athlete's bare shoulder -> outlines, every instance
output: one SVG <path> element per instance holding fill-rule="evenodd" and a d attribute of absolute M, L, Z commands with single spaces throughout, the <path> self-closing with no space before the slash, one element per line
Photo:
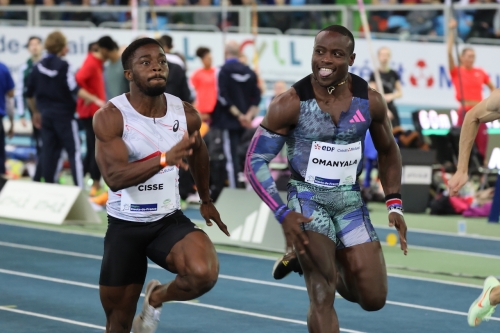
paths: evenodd
<path fill-rule="evenodd" d="M 262 126 L 277 133 L 286 135 L 291 127 L 297 124 L 300 113 L 300 99 L 295 89 L 293 87 L 285 92 L 275 97 L 270 104 L 265 118 L 262 123 Z"/>
<path fill-rule="evenodd" d="M 368 86 L 368 96 L 370 109 L 370 113 L 372 120 L 377 121 L 384 121 L 387 115 L 387 105 L 382 95 L 376 90 Z"/>
<path fill-rule="evenodd" d="M 105 141 L 109 140 L 117 136 L 121 137 L 123 133 L 123 117 L 119 109 L 112 103 L 108 101 L 105 105 L 96 112 L 93 118 L 93 125 L 94 131 L 98 140 Z"/>
<path fill-rule="evenodd" d="M 184 111 L 186 116 L 187 126 L 189 134 L 190 134 L 200 129 L 201 125 L 201 117 L 198 111 L 194 106 L 187 102 L 181 102 L 183 103 Z"/>

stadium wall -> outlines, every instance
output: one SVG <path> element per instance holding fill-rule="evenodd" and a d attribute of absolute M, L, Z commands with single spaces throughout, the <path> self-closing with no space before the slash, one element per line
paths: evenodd
<path fill-rule="evenodd" d="M 439 108 L 449 108 L 458 107 L 454 97 L 454 91 L 447 68 L 446 47 L 443 43 L 433 43 L 374 40 L 374 49 L 387 45 L 392 51 L 392 67 L 400 73 L 404 94 L 397 104 L 404 105 L 427 105 Z M 259 57 L 260 74 L 267 81 L 283 80 L 292 83 L 310 73 L 310 60 L 314 38 L 310 37 L 281 35 L 259 35 L 256 40 Z M 87 50 L 87 44 L 105 35 L 111 35 L 120 45 L 125 46 L 138 36 L 155 36 L 154 31 L 137 31 L 110 29 L 96 29 L 62 28 L 68 39 L 70 51 L 67 58 L 76 69 L 83 63 Z M 167 31 L 174 38 L 174 50 L 186 55 L 188 71 L 201 67 L 201 63 L 195 56 L 196 49 L 200 46 L 211 47 L 215 65 L 220 65 L 223 61 L 223 33 L 215 33 Z M 14 72 L 28 57 L 28 52 L 24 47 L 29 36 L 37 35 L 43 38 L 55 28 L 0 27 L 0 59 Z M 500 48 L 493 46 L 474 46 L 476 53 L 476 64 L 487 71 L 496 87 L 500 86 L 500 67 L 496 66 L 496 59 L 500 59 Z M 351 71 L 367 80 L 372 69 L 367 45 L 364 39 L 356 39 L 356 61 Z M 255 52 L 253 35 L 248 34 L 228 34 L 227 39 L 233 39 L 242 43 L 243 51 L 251 63 Z"/>

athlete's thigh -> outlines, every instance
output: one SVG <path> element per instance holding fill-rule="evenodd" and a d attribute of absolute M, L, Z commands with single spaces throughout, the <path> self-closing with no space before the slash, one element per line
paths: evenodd
<path fill-rule="evenodd" d="M 374 241 L 351 246 L 337 251 L 336 256 L 337 268 L 340 275 L 348 292 L 360 301 L 367 298 L 378 297 L 385 297 L 387 294 L 387 275 L 385 262 L 380 242 Z"/>
<path fill-rule="evenodd" d="M 209 273 L 213 273 L 217 277 L 219 270 L 219 264 L 217 254 L 214 246 L 209 237 L 203 231 L 196 231 L 188 234 L 174 245 L 167 257 L 166 260 L 169 270 L 184 276 L 187 275 L 195 275 Z"/>
<path fill-rule="evenodd" d="M 288 207 L 293 210 L 302 214 L 307 217 L 311 217 L 312 221 L 308 223 L 303 223 L 302 228 L 309 238 L 309 242 L 305 247 L 305 254 L 298 253 L 298 257 L 305 275 L 306 281 L 313 280 L 312 283 L 318 279 L 332 281 L 335 277 L 335 231 L 332 220 L 327 212 L 322 205 L 312 200 L 305 198 L 299 198 L 301 194 L 293 191 L 289 193 L 288 203 Z"/>
<path fill-rule="evenodd" d="M 104 252 L 101 268 L 99 284 L 102 286 L 117 287 L 121 287 L 133 284 L 143 285 L 147 271 L 147 262 L 146 249 L 150 239 L 149 230 L 148 226 L 144 223 L 124 221 L 108 215 L 108 228 L 104 240 Z"/>
<path fill-rule="evenodd" d="M 205 263 L 211 267 L 213 266 L 218 268 L 218 264 L 216 252 L 212 243 L 206 234 L 200 229 L 188 218 L 183 213 L 179 211 L 165 218 L 165 225 L 155 238 L 149 245 L 147 249 L 147 254 L 150 259 L 158 265 L 174 273 L 184 273 L 186 265 L 193 265 Z"/>

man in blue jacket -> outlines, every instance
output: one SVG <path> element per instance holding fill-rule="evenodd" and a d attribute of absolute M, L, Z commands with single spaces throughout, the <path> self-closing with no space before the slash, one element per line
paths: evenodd
<path fill-rule="evenodd" d="M 238 147 L 245 128 L 252 128 L 251 121 L 258 114 L 261 95 L 256 74 L 247 66 L 238 60 L 240 54 L 239 45 L 236 41 L 229 41 L 225 48 L 225 52 L 226 62 L 220 69 L 218 77 L 218 100 L 212 116 L 212 127 L 222 129 L 223 146 L 226 159 L 226 169 L 228 174 L 229 184 L 231 188 L 236 188 L 238 181 L 238 173 L 243 171 L 242 162 L 238 156 Z"/>
<path fill-rule="evenodd" d="M 67 52 L 67 45 L 65 36 L 60 31 L 55 31 L 46 37 L 45 44 L 47 55 L 35 65 L 28 79 L 26 94 L 29 106 L 33 113 L 33 125 L 41 129 L 41 133 L 43 145 L 41 156 L 42 164 L 42 175 L 46 183 L 54 183 L 59 155 L 62 147 L 67 153 L 75 186 L 83 187 L 83 171 L 80 148 L 80 142 L 78 134 L 78 127 L 74 116 L 76 108 L 76 97 L 82 97 L 89 103 L 95 103 L 101 106 L 105 104 L 102 100 L 77 86 L 74 73 L 67 61 L 62 58 Z"/>
<path fill-rule="evenodd" d="M 6 172 L 5 163 L 6 159 L 5 146 L 5 131 L 3 125 L 3 120 L 2 120 L 5 115 L 8 115 L 10 120 L 11 124 L 10 128 L 7 133 L 11 137 L 13 134 L 13 115 L 14 111 L 13 107 L 14 87 L 14 83 L 11 75 L 7 66 L 0 62 L 0 175 L 4 175 Z"/>

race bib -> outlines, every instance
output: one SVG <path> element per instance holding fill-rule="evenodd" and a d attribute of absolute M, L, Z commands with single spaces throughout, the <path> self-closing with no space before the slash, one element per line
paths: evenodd
<path fill-rule="evenodd" d="M 325 187 L 333 187 L 343 185 L 352 185 L 356 182 L 357 168 L 362 156 L 362 146 L 360 141 L 350 144 L 345 145 L 333 144 L 316 141 L 313 141 L 306 174 L 305 181 L 309 183 Z"/>
<path fill-rule="evenodd" d="M 121 190 L 121 211 L 128 212 L 148 212 L 162 214 L 167 214 L 179 208 L 177 202 L 178 174 L 176 166 L 167 166 L 144 183 Z"/>

